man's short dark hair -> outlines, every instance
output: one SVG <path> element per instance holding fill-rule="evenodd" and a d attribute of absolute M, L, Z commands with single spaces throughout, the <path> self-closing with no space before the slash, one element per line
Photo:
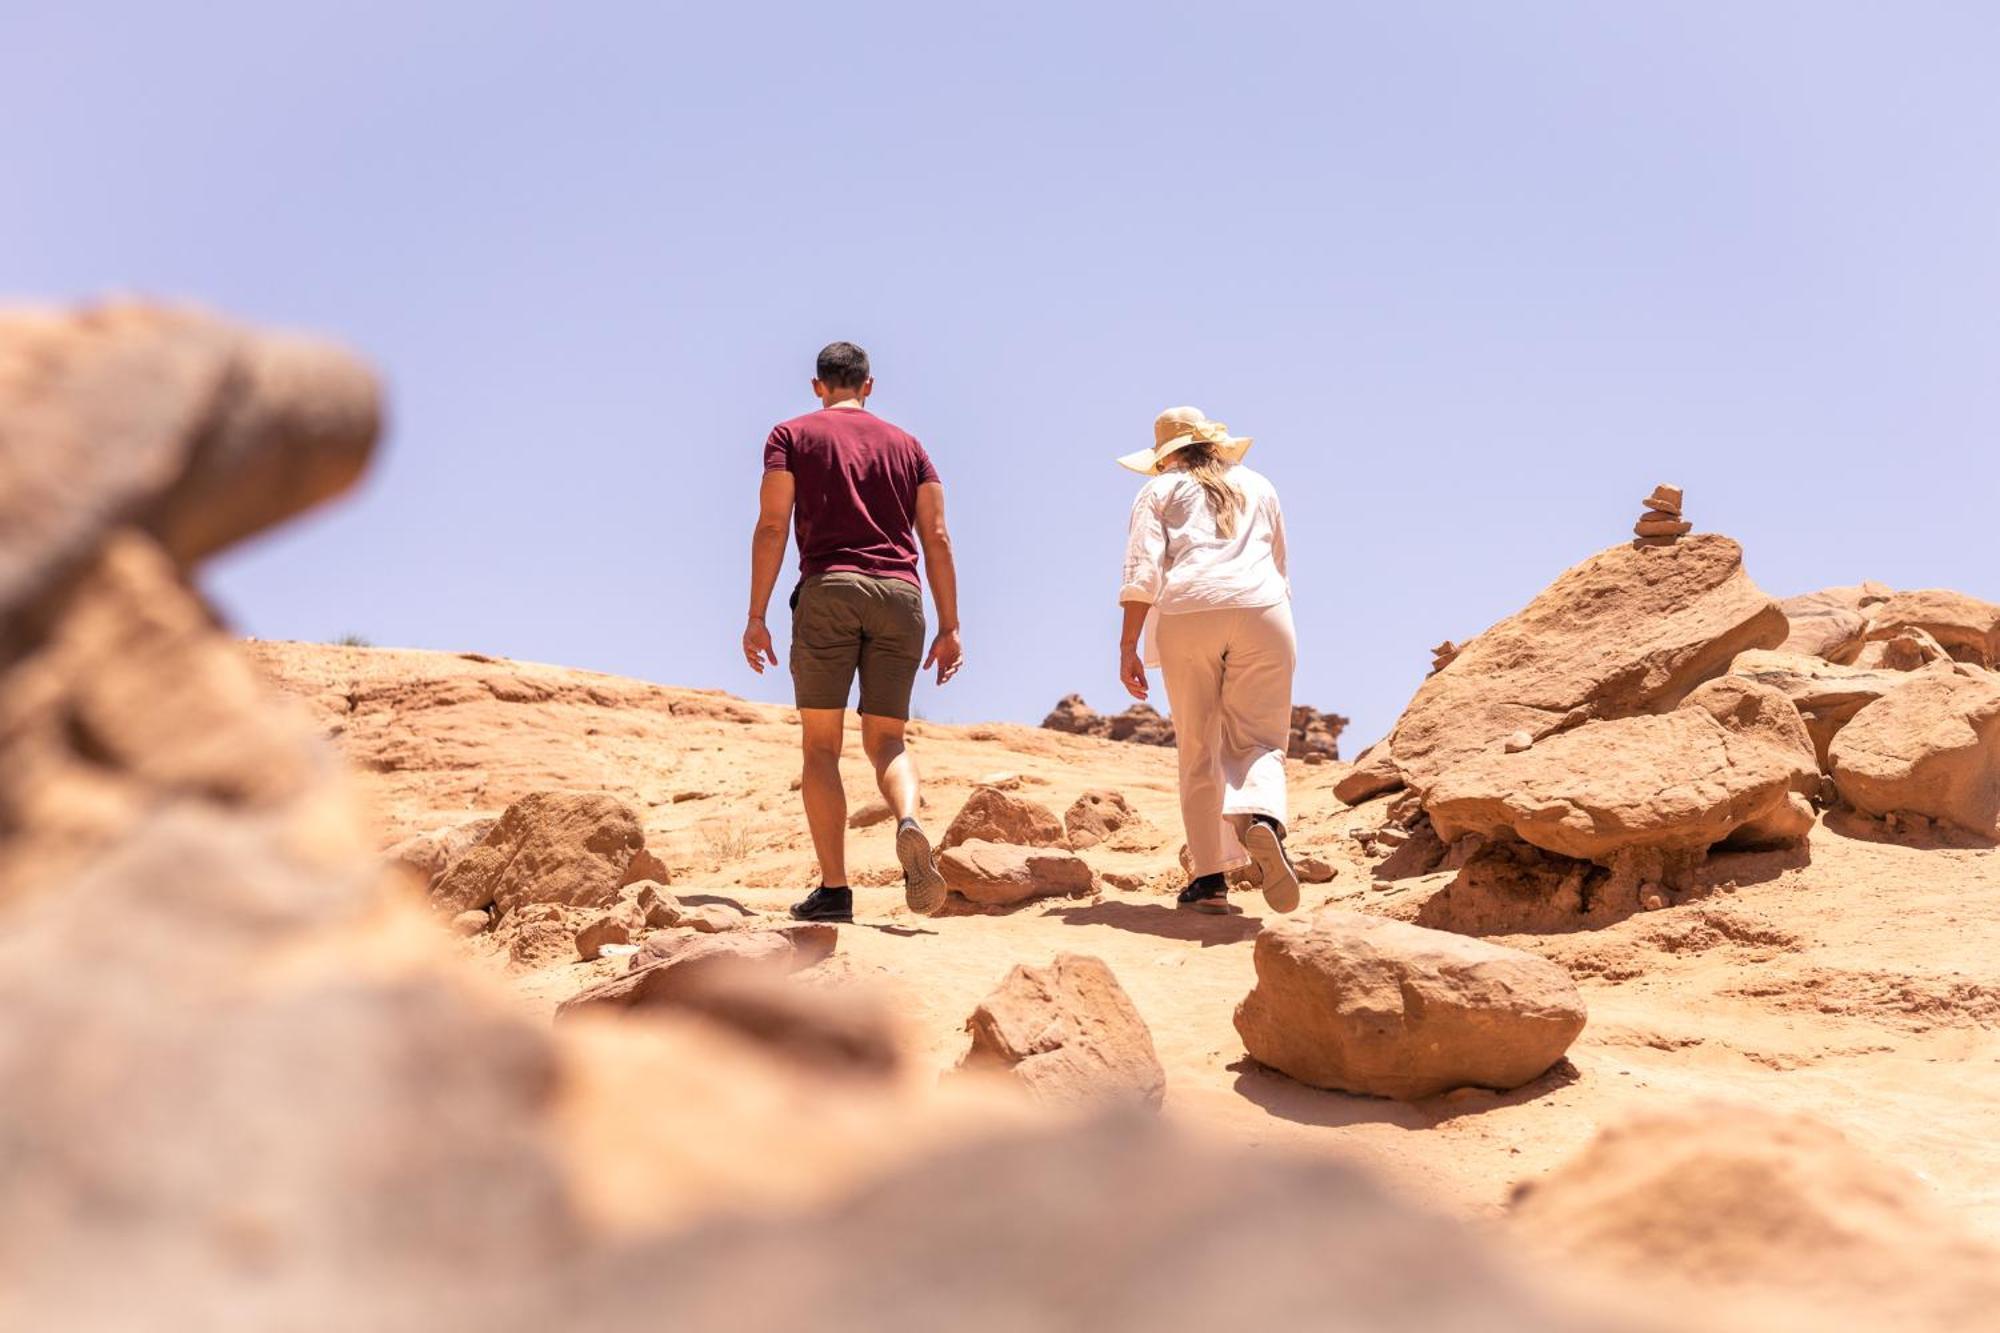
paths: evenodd
<path fill-rule="evenodd" d="M 871 375 L 868 354 L 860 347 L 850 342 L 838 341 L 828 345 L 819 352 L 816 367 L 816 377 L 830 389 L 859 389 Z"/>

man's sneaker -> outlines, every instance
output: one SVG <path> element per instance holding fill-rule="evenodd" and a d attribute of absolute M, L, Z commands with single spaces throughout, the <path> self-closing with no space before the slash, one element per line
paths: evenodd
<path fill-rule="evenodd" d="M 904 875 L 907 905 L 912 912 L 925 916 L 936 915 L 945 904 L 947 892 L 945 883 L 936 866 L 929 841 L 916 821 L 907 818 L 900 821 L 896 836 L 896 850 Z"/>
<path fill-rule="evenodd" d="M 1226 877 L 1221 874 L 1213 874 L 1196 878 L 1177 896 L 1177 906 L 1184 909 L 1214 914 L 1225 914 L 1231 910 L 1228 903 Z"/>
<path fill-rule="evenodd" d="M 1262 872 L 1262 891 L 1267 902 L 1274 911 L 1285 913 L 1297 908 L 1300 901 L 1300 883 L 1274 822 L 1263 816 L 1256 816 L 1243 837 L 1242 842 Z"/>
<path fill-rule="evenodd" d="M 813 890 L 804 900 L 788 909 L 790 916 L 798 921 L 815 922 L 852 923 L 852 890 L 846 887 L 831 888 L 823 886 Z"/>

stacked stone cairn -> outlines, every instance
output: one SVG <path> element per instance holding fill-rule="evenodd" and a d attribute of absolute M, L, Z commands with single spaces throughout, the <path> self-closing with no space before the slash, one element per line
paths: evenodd
<path fill-rule="evenodd" d="M 1692 525 L 1682 518 L 1683 491 L 1677 486 L 1660 484 L 1644 499 L 1642 512 L 1634 527 L 1638 545 L 1666 545 L 1675 542 L 1690 531 Z"/>
<path fill-rule="evenodd" d="M 1459 655 L 1460 646 L 1449 639 L 1433 648 L 1433 662 L 1430 674 L 1435 674 L 1445 668 Z"/>

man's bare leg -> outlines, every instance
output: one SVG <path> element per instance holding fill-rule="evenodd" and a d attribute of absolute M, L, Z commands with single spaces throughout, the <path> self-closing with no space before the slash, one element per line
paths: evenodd
<path fill-rule="evenodd" d="M 824 886 L 846 887 L 845 845 L 846 801 L 840 774 L 840 762 L 844 739 L 844 709 L 800 709 L 802 752 L 801 797 Z"/>
<path fill-rule="evenodd" d="M 919 776 L 914 758 L 905 747 L 905 720 L 862 714 L 861 719 L 862 744 L 874 771 L 878 788 L 897 821 L 915 817 L 919 807 Z"/>
<path fill-rule="evenodd" d="M 938 870 L 930 844 L 916 818 L 919 802 L 919 781 L 915 760 L 907 751 L 904 739 L 906 723 L 901 719 L 862 714 L 863 745 L 876 775 L 878 788 L 896 818 L 896 851 L 904 874 L 907 906 L 920 915 L 935 915 L 944 905 L 948 890 Z"/>

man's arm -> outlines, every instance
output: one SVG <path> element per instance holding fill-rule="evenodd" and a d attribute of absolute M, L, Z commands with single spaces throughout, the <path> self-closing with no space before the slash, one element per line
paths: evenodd
<path fill-rule="evenodd" d="M 752 541 L 750 604 L 742 645 L 750 667 L 761 675 L 767 664 L 775 665 L 778 660 L 765 619 L 769 601 L 781 569 L 788 542 L 795 496 L 795 479 L 789 471 L 775 470 L 765 472 L 760 490 L 760 510 Z"/>
<path fill-rule="evenodd" d="M 936 665 L 939 685 L 951 680 L 962 664 L 962 646 L 960 640 L 955 565 L 944 513 L 943 485 L 930 481 L 918 486 L 916 498 L 916 531 L 922 550 L 926 577 L 938 617 L 938 629 L 924 667 Z"/>

